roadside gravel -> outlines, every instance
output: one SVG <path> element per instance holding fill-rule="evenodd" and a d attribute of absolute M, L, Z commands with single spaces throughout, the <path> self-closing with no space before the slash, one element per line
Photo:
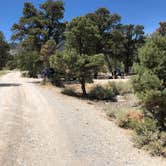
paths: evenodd
<path fill-rule="evenodd" d="M 16 72 L 11 72 L 0 79 L 0 138 L 0 166 L 166 166 L 166 161 L 163 159 L 158 157 L 152 158 L 147 152 L 141 151 L 133 147 L 130 136 L 122 129 L 118 128 L 114 123 L 107 120 L 101 108 L 84 100 L 80 100 L 75 98 L 65 96 L 59 93 L 59 89 L 52 87 L 48 87 L 40 86 L 35 79 L 21 78 L 20 73 L 15 71 Z"/>

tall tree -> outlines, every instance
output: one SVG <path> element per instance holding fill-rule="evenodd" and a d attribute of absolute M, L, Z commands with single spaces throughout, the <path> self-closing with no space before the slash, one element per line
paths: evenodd
<path fill-rule="evenodd" d="M 45 38 L 46 41 L 50 39 L 54 39 L 55 40 L 57 44 L 62 40 L 63 40 L 64 36 L 65 27 L 65 23 L 62 22 L 63 17 L 64 19 L 64 14 L 65 8 L 64 10 L 64 5 L 63 1 L 59 0 L 57 1 L 51 0 L 47 0 L 46 2 L 40 5 L 40 9 L 41 9 L 40 13 L 42 17 L 43 21 L 43 29 L 44 29 L 46 33 Z"/>
<path fill-rule="evenodd" d="M 123 34 L 125 39 L 124 44 L 124 48 L 125 50 L 123 56 L 124 54 L 123 58 L 123 62 L 125 67 L 125 73 L 127 74 L 129 73 L 135 59 L 136 59 L 137 53 L 138 48 L 144 43 L 144 38 L 145 40 L 144 33 L 144 27 L 141 25 L 136 25 L 136 26 L 131 24 L 129 25 L 124 25 L 123 28 Z"/>
<path fill-rule="evenodd" d="M 84 96 L 87 94 L 86 87 L 86 83 L 89 82 L 93 82 L 93 74 L 95 70 L 99 71 L 102 70 L 104 63 L 104 59 L 103 54 L 99 54 L 93 55 L 90 56 L 85 54 L 81 54 L 81 55 L 76 51 L 72 49 L 67 48 L 67 50 L 58 53 L 52 56 L 51 55 L 50 61 L 51 67 L 54 68 L 55 72 L 57 73 L 57 77 L 58 77 L 58 73 L 57 72 L 59 71 L 60 74 L 68 76 L 73 76 L 78 80 L 81 85 L 82 92 Z"/>
<path fill-rule="evenodd" d="M 108 43 L 110 39 L 111 32 L 117 28 L 120 24 L 121 18 L 118 14 L 114 14 L 110 13 L 110 11 L 105 8 L 98 8 L 94 13 L 90 13 L 85 16 L 89 18 L 95 23 L 95 25 L 98 27 L 99 33 L 101 40 L 100 39 L 97 43 L 96 49 L 96 53 L 102 53 L 107 54 L 107 50 L 106 46 Z"/>
<path fill-rule="evenodd" d="M 48 0 L 47 1 L 42 4 L 41 4 L 39 9 L 36 9 L 34 5 L 31 3 L 27 2 L 24 4 L 23 15 L 20 19 L 18 24 L 14 24 L 12 28 L 13 32 L 12 39 L 15 40 L 21 41 L 24 47 L 24 48 L 28 48 L 34 50 L 40 51 L 41 47 L 47 40 L 51 39 L 55 40 L 58 45 L 60 39 L 61 41 L 63 37 L 63 33 L 65 29 L 65 25 L 62 21 L 64 14 L 64 5 L 62 1 L 58 1 Z"/>
<path fill-rule="evenodd" d="M 76 49 L 77 53 L 82 54 L 89 54 L 87 55 L 93 54 L 95 53 L 96 47 L 97 44 L 100 39 L 99 31 L 97 26 L 95 25 L 93 21 L 92 21 L 86 17 L 78 17 L 74 19 L 69 23 L 68 24 L 66 30 L 66 45 L 67 47 L 71 47 L 74 49 Z"/>
<path fill-rule="evenodd" d="M 109 70 L 112 71 L 113 69 L 113 59 L 117 60 L 120 56 L 120 52 L 124 51 L 122 49 L 123 36 L 121 30 L 120 32 L 121 25 L 120 20 L 121 22 L 121 18 L 120 15 L 112 13 L 108 10 L 105 8 L 98 8 L 94 13 L 90 13 L 86 15 L 89 18 L 93 21 L 98 28 L 99 30 L 100 39 L 97 43 L 96 48 L 96 53 L 103 53 L 105 56 L 105 60 L 107 64 Z M 97 73 L 95 73 L 95 78 L 97 75 Z"/>
<path fill-rule="evenodd" d="M 23 15 L 20 19 L 18 24 L 14 24 L 12 28 L 13 33 L 12 38 L 12 40 L 17 40 L 22 42 L 22 44 L 24 47 L 25 48 L 33 50 L 37 50 L 39 51 L 41 47 L 41 30 L 42 32 L 41 26 L 42 28 L 41 21 L 41 17 L 38 12 L 37 10 L 32 3 L 26 2 L 24 5 L 23 11 Z"/>
<path fill-rule="evenodd" d="M 7 62 L 9 57 L 9 51 L 10 49 L 8 44 L 5 40 L 5 38 L 2 32 L 0 32 L 0 68 L 1 70 L 4 66 L 5 68 L 5 66 Z"/>
<path fill-rule="evenodd" d="M 100 71 L 104 64 L 103 54 L 96 54 L 96 46 L 100 39 L 101 40 L 99 33 L 99 29 L 98 28 L 92 20 L 86 17 L 78 17 L 74 19 L 67 25 L 66 32 L 66 46 L 67 54 L 65 51 L 65 57 L 67 58 L 66 62 L 67 62 L 67 66 L 71 66 L 68 62 L 74 62 L 74 66 L 72 66 L 72 68 L 69 67 L 69 72 L 70 70 L 71 75 L 75 75 L 75 76 L 80 83 L 82 89 L 83 95 L 87 95 L 85 83 L 93 81 L 93 76 L 95 71 Z"/>

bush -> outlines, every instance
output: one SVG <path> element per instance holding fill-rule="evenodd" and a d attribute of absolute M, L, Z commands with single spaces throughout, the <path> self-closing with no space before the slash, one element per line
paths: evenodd
<path fill-rule="evenodd" d="M 89 96 L 91 99 L 104 100 L 110 100 L 115 101 L 116 99 L 116 90 L 115 92 L 113 88 L 105 87 L 98 85 L 94 87 L 90 90 L 89 95 Z"/>
<path fill-rule="evenodd" d="M 117 93 L 115 94 L 122 95 L 128 94 L 133 92 L 133 88 L 131 82 L 129 81 L 125 82 L 115 82 L 117 83 L 113 82 L 110 82 L 108 86 L 113 88 L 115 90 L 113 91 Z"/>
<path fill-rule="evenodd" d="M 139 51 L 138 57 L 139 63 L 136 64 L 134 68 L 138 75 L 134 78 L 133 82 L 133 86 L 136 93 L 140 99 L 141 99 L 144 106 L 144 110 L 145 116 L 157 120 L 157 125 L 160 129 L 161 130 L 165 131 L 166 129 L 166 64 L 166 38 L 161 36 L 156 35 L 148 38 L 145 45 Z"/>
<path fill-rule="evenodd" d="M 118 126 L 123 128 L 134 129 L 135 129 L 135 128 L 139 122 L 143 120 L 143 117 L 141 113 L 137 111 L 122 111 L 124 112 L 119 112 L 116 116 Z"/>
<path fill-rule="evenodd" d="M 137 127 L 136 125 L 135 130 L 136 133 L 133 138 L 135 144 L 138 148 L 142 148 L 142 147 L 147 150 L 149 150 L 152 155 L 156 155 L 161 156 L 161 155 L 166 157 L 166 132 L 161 132 L 158 127 L 157 125 L 157 121 L 153 120 L 148 118 L 141 122 L 137 123 Z"/>
<path fill-rule="evenodd" d="M 159 132 L 156 121 L 153 120 L 148 118 L 149 119 L 146 119 L 142 122 L 140 121 L 135 128 L 136 135 L 134 137 L 134 141 L 136 146 L 140 148 L 144 146 L 150 145 L 149 144 L 153 141 L 154 141 L 158 140 Z"/>
<path fill-rule="evenodd" d="M 65 88 L 60 92 L 63 94 L 71 96 L 76 96 L 77 95 L 74 88 Z"/>
<path fill-rule="evenodd" d="M 120 112 L 122 113 L 117 114 L 116 119 L 117 117 L 117 122 L 115 123 L 117 123 L 119 127 L 124 128 L 129 128 L 129 125 L 130 121 L 126 113 L 124 112 Z"/>
<path fill-rule="evenodd" d="M 157 121 L 158 126 L 162 129 L 166 129 L 166 89 L 162 91 L 156 91 L 152 90 L 146 93 L 144 104 L 145 110 L 145 115 L 152 118 L 154 117 Z"/>
<path fill-rule="evenodd" d="M 61 77 L 62 77 L 62 75 L 58 73 L 56 73 L 52 74 L 49 78 L 49 79 L 53 85 L 57 86 L 58 87 L 64 87 L 63 81 Z"/>
<path fill-rule="evenodd" d="M 153 140 L 155 141 L 150 142 L 149 147 L 149 149 L 152 155 L 156 155 L 161 156 L 161 155 L 165 157 L 166 157 L 166 132 L 160 132 L 158 138 L 159 136 L 158 140 Z"/>

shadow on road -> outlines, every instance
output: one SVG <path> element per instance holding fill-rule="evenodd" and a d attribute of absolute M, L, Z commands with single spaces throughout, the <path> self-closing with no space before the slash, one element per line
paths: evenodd
<path fill-rule="evenodd" d="M 41 84 L 41 81 L 30 81 L 26 83 L 35 84 Z"/>
<path fill-rule="evenodd" d="M 0 83 L 0 87 L 9 87 L 16 86 L 20 86 L 22 84 L 12 83 Z"/>

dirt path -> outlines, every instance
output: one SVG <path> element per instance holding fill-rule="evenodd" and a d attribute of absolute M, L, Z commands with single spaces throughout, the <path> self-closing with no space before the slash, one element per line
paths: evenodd
<path fill-rule="evenodd" d="M 23 78 L 21 78 L 19 72 L 12 72 L 0 78 L 0 161 L 0 166 L 107 166 L 105 165 L 114 166 L 162 166 L 166 165 L 165 161 L 159 158 L 153 158 L 144 152 L 138 150 L 133 147 L 131 142 L 126 134 L 103 116 L 100 110 L 93 105 L 91 105 L 84 101 L 63 96 L 54 88 L 42 87 L 35 83 L 38 80 Z"/>

